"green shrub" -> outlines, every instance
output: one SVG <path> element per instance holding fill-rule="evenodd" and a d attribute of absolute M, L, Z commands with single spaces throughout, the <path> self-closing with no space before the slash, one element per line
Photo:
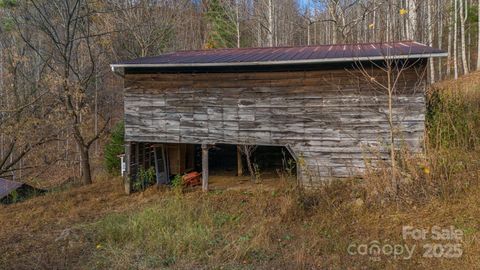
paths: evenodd
<path fill-rule="evenodd" d="M 178 191 L 182 191 L 183 187 L 183 176 L 180 174 L 176 174 L 171 183 L 173 188 Z"/>
<path fill-rule="evenodd" d="M 147 187 L 152 185 L 156 182 L 155 175 L 155 171 L 153 167 L 150 167 L 150 168 L 146 170 L 142 168 L 140 168 L 137 178 L 134 180 L 133 185 L 133 190 L 136 191 L 144 191 Z"/>
<path fill-rule="evenodd" d="M 480 144 L 480 96 L 478 87 L 473 87 L 469 92 L 464 89 L 433 89 L 430 94 L 427 100 L 427 107 L 426 124 L 430 146 L 436 149 L 443 149 L 460 148 L 469 151 L 477 149 Z"/>
<path fill-rule="evenodd" d="M 117 123 L 111 133 L 109 142 L 105 145 L 104 154 L 104 158 L 105 166 L 108 172 L 115 175 L 118 175 L 120 171 L 120 158 L 117 156 L 124 152 L 124 125 L 123 121 L 118 123 Z"/>
<path fill-rule="evenodd" d="M 18 2 L 17 0 L 0 0 L 0 8 L 12 8 L 16 6 L 17 6 Z"/>

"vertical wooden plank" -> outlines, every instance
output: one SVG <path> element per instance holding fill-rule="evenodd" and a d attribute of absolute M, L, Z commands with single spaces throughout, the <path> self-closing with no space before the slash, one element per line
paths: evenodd
<path fill-rule="evenodd" d="M 131 192 L 131 143 L 129 142 L 128 141 L 125 145 L 125 157 L 124 155 L 125 161 L 125 168 L 126 170 L 124 176 L 124 184 L 125 192 L 128 196 Z"/>
<path fill-rule="evenodd" d="M 241 176 L 243 175 L 243 171 L 242 156 L 240 149 L 240 146 L 237 146 L 236 150 L 237 152 L 237 176 Z"/>
<path fill-rule="evenodd" d="M 204 144 L 201 145 L 202 151 L 202 190 L 204 191 L 208 191 L 208 175 L 209 177 L 208 152 L 209 150 L 208 145 Z"/>

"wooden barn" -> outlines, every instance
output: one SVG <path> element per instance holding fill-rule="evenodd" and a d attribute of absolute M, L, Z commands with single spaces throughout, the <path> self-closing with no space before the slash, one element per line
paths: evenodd
<path fill-rule="evenodd" d="M 308 187 L 325 179 L 361 175 L 366 157 L 386 158 L 391 140 L 391 132 L 395 132 L 396 143 L 406 145 L 414 151 L 421 151 L 423 142 L 425 113 L 426 66 L 429 58 L 446 56 L 446 52 L 412 41 L 391 43 L 348 44 L 292 47 L 221 49 L 176 52 L 112 64 L 112 70 L 124 79 L 126 187 L 130 191 L 129 181 L 137 176 L 141 168 L 155 167 L 157 183 L 167 183 L 172 176 L 196 169 L 203 172 L 203 187 L 208 188 L 208 171 L 216 164 L 233 164 L 236 157 L 237 170 L 242 171 L 241 157 L 236 153 L 238 145 L 255 145 L 265 147 L 281 147 L 297 162 L 296 174 L 299 182 Z M 216 145 L 225 150 L 215 161 L 211 156 Z M 259 160 L 274 160 L 267 156 Z"/>

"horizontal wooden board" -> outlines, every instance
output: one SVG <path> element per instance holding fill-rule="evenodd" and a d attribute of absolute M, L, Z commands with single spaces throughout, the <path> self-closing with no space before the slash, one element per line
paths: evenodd
<path fill-rule="evenodd" d="M 386 73 L 378 69 L 368 69 L 368 76 L 357 70 L 337 70 L 247 73 L 155 74 L 126 74 L 125 79 L 125 136 L 127 141 L 178 143 L 209 143 L 276 145 L 290 145 L 297 156 L 305 161 L 305 168 L 301 168 L 301 174 L 305 182 L 322 179 L 331 176 L 349 176 L 360 173 L 364 167 L 364 159 L 378 152 L 382 156 L 377 158 L 388 158 L 387 152 L 390 133 L 388 117 L 388 95 L 378 84 L 386 82 Z M 417 69 L 405 70 L 398 79 L 393 100 L 393 120 L 398 143 L 405 142 L 414 150 L 421 150 L 424 128 L 425 114 L 424 79 Z"/>

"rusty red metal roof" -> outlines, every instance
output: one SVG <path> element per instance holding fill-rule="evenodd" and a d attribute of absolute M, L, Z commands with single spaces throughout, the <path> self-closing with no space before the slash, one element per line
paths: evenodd
<path fill-rule="evenodd" d="M 223 66 L 274 65 L 289 64 L 302 64 L 364 61 L 383 60 L 388 57 L 398 59 L 440 57 L 447 56 L 447 52 L 413 41 L 401 41 L 403 42 L 347 44 L 284 47 L 248 48 L 236 48 L 204 50 L 182 51 L 174 52 L 152 57 L 148 57 L 119 62 L 111 65 L 112 69 L 119 67 L 182 67 Z"/>
<path fill-rule="evenodd" d="M 0 199 L 1 199 L 8 195 L 15 190 L 19 188 L 23 185 L 23 183 L 12 181 L 0 178 Z"/>

